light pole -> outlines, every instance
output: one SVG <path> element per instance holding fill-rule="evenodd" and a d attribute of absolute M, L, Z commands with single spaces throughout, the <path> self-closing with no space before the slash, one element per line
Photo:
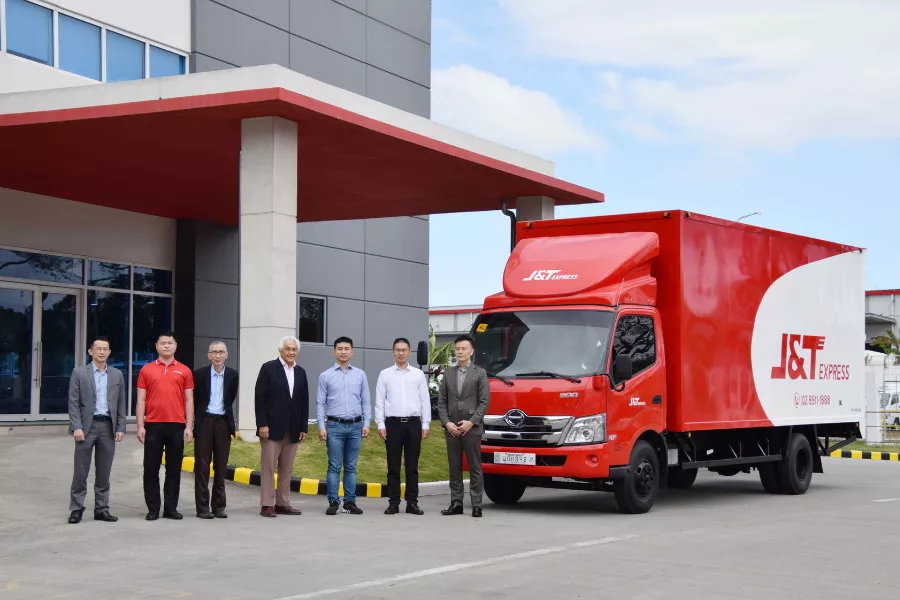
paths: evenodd
<path fill-rule="evenodd" d="M 737 219 L 737 223 L 744 219 L 755 215 L 759 215 L 762 213 L 758 211 L 740 217 Z"/>

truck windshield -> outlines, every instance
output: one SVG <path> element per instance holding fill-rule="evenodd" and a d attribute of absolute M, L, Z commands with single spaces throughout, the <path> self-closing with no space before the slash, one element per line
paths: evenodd
<path fill-rule="evenodd" d="M 548 310 L 493 313 L 480 315 L 472 327 L 472 336 L 475 342 L 474 363 L 499 376 L 513 377 L 521 373 L 547 372 L 570 377 L 590 376 L 601 372 L 605 363 L 614 313 L 595 310 Z"/>

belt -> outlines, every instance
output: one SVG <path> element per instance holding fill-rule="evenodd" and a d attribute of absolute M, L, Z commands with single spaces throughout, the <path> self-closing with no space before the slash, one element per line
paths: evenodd
<path fill-rule="evenodd" d="M 352 424 L 357 423 L 362 421 L 361 415 L 353 419 L 345 419 L 329 416 L 328 415 L 327 420 L 330 421 L 342 424 Z"/>
<path fill-rule="evenodd" d="M 207 412 L 206 414 L 205 412 L 205 417 L 210 417 L 214 418 L 225 419 L 226 415 L 222 414 L 212 413 Z"/>
<path fill-rule="evenodd" d="M 418 416 L 411 416 L 405 417 L 394 416 L 390 417 L 386 417 L 386 421 L 393 420 L 401 422 L 407 422 L 411 420 L 419 420 L 422 418 Z"/>
<path fill-rule="evenodd" d="M 93 416 L 93 420 L 98 421 L 111 421 L 111 417 L 106 415 L 96 414 L 94 415 Z"/>

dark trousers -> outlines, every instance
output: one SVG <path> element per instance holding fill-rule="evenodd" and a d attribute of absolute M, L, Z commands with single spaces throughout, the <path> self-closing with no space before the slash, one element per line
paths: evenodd
<path fill-rule="evenodd" d="M 111 421 L 107 420 L 103 421 L 94 417 L 89 431 L 85 432 L 85 439 L 80 442 L 75 442 L 74 465 L 74 471 L 70 496 L 70 511 L 83 510 L 87 492 L 87 482 L 91 467 L 92 453 L 95 463 L 94 500 L 94 510 L 96 514 L 109 509 L 110 474 L 115 452 L 115 435 Z"/>
<path fill-rule="evenodd" d="M 166 457 L 166 465 L 164 487 L 165 513 L 176 512 L 179 498 L 181 471 L 183 459 L 185 423 L 159 423 L 145 423 L 146 435 L 144 445 L 143 480 L 145 500 L 148 510 L 152 512 L 159 512 L 161 507 L 160 500 L 159 472 L 164 452 Z"/>
<path fill-rule="evenodd" d="M 195 495 L 196 509 L 198 513 L 205 513 L 210 511 L 209 475 L 211 460 L 214 472 L 211 505 L 213 513 L 224 510 L 226 506 L 225 475 L 231 442 L 231 435 L 225 416 L 206 414 L 203 418 L 201 426 L 195 437 Z"/>
<path fill-rule="evenodd" d="M 454 437 L 445 430 L 449 469 L 449 477 L 451 493 L 451 504 L 462 506 L 464 497 L 463 466 L 463 454 L 465 454 L 468 464 L 468 470 L 470 474 L 470 497 L 472 507 L 482 507 L 483 481 L 481 463 L 481 435 L 470 430 L 468 434 L 458 437 Z"/>
<path fill-rule="evenodd" d="M 418 498 L 418 462 L 420 454 L 422 433 L 422 423 L 419 417 L 400 418 L 396 417 L 389 417 L 385 420 L 388 473 L 387 489 L 390 504 L 399 505 L 400 501 L 400 479 L 401 457 L 403 457 L 406 477 L 406 486 L 405 497 L 408 503 L 416 503 Z"/>

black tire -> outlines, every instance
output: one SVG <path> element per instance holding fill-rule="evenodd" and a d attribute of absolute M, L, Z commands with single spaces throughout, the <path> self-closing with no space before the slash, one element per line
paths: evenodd
<path fill-rule="evenodd" d="M 778 473 L 778 463 L 771 462 L 760 464 L 758 467 L 761 483 L 765 491 L 770 494 L 783 494 Z"/>
<path fill-rule="evenodd" d="M 526 485 L 520 480 L 512 477 L 496 475 L 483 474 L 484 492 L 494 504 L 503 504 L 505 505 L 514 504 L 519 501 L 526 489 Z"/>
<path fill-rule="evenodd" d="M 794 433 L 789 441 L 787 449 L 783 459 L 778 464 L 778 477 L 782 493 L 793 495 L 799 495 L 805 493 L 810 486 L 814 465 L 814 460 L 811 446 L 807 437 L 799 433 Z"/>
<path fill-rule="evenodd" d="M 658 492 L 660 475 L 657 456 L 653 447 L 647 441 L 639 441 L 635 446 L 632 452 L 629 467 L 630 473 L 623 479 L 615 481 L 614 493 L 617 504 L 621 512 L 628 514 L 641 514 L 646 513 L 652 508 Z"/>
<path fill-rule="evenodd" d="M 698 473 L 698 469 L 693 469 L 685 470 L 680 467 L 669 467 L 667 474 L 667 483 L 668 487 L 678 489 L 689 489 L 694 483 Z"/>

